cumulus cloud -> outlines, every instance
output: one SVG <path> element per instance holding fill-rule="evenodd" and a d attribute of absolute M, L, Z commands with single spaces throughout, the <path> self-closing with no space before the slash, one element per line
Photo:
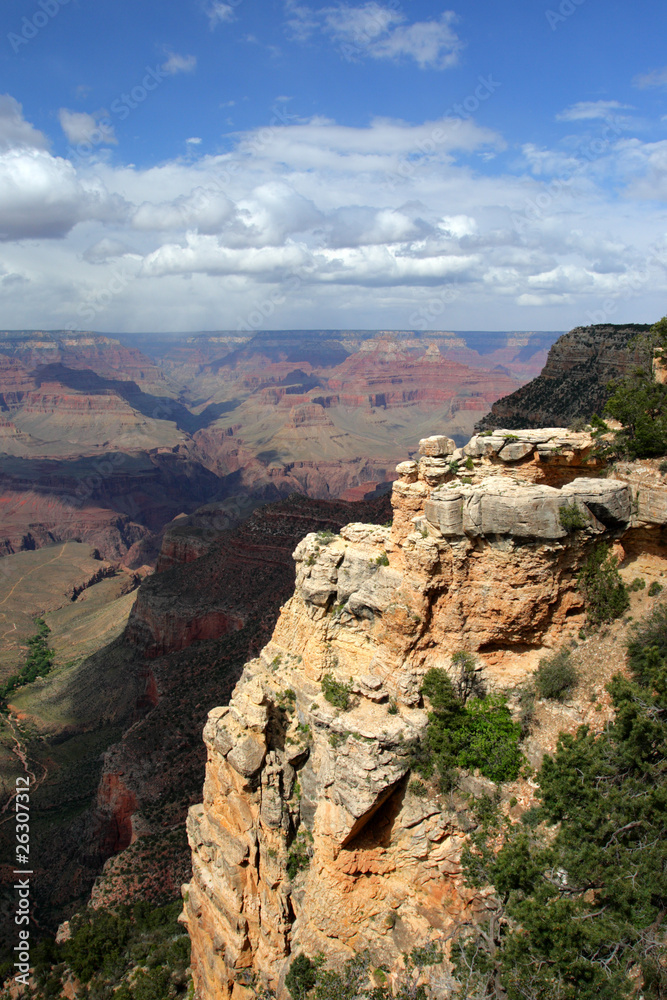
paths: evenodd
<path fill-rule="evenodd" d="M 374 245 L 390 243 L 398 243 L 419 239 L 431 232 L 432 228 L 421 219 L 413 217 L 409 211 L 387 208 L 379 209 L 366 206 L 345 206 L 333 212 L 329 219 L 327 244 L 331 247 L 350 247 L 362 245 Z"/>
<path fill-rule="evenodd" d="M 126 210 L 123 201 L 119 196 L 111 197 L 97 180 L 86 186 L 80 181 L 72 164 L 65 159 L 53 157 L 45 151 L 14 149 L 0 155 L 0 240 L 4 241 L 31 238 L 63 238 L 78 222 L 88 219 L 103 221 L 121 221 Z"/>
<path fill-rule="evenodd" d="M 182 72 L 192 72 L 196 69 L 197 63 L 197 57 L 193 55 L 184 56 L 176 53 L 170 53 L 167 59 L 161 66 L 162 71 L 170 75 L 175 75 Z"/>
<path fill-rule="evenodd" d="M 0 252 L 0 291 L 16 325 L 69 322 L 79 303 L 105 291 L 116 272 L 133 275 L 96 319 L 99 329 L 212 327 L 240 322 L 260 304 L 271 301 L 272 326 L 418 325 L 465 328 L 473 314 L 479 326 L 564 327 L 570 322 L 592 322 L 601 301 L 623 302 L 642 295 L 642 315 L 662 309 L 667 288 L 664 214 L 654 204 L 667 199 L 667 141 L 650 143 L 612 131 L 591 159 L 572 152 L 572 144 L 541 149 L 527 145 L 510 173 L 475 171 L 480 152 L 504 148 L 502 137 L 468 119 L 447 117 L 417 124 L 379 118 L 360 128 L 320 118 L 238 134 L 226 153 L 202 156 L 195 142 L 188 156 L 145 169 L 100 162 L 92 172 L 49 154 L 43 135 L 24 122 L 19 104 L 4 104 L 11 147 L 0 154 L 0 240 L 12 241 L 11 254 Z M 35 290 L 26 304 L 20 280 Z M 64 240 L 56 255 L 49 243 L 54 237 Z"/>
<path fill-rule="evenodd" d="M 233 275 L 252 275 L 263 281 L 279 281 L 311 263 L 311 255 L 305 247 L 291 244 L 282 247 L 239 249 L 231 249 L 220 245 L 219 241 L 213 236 L 187 233 L 185 245 L 166 244 L 144 258 L 142 272 L 145 276 L 154 277 L 183 274 L 202 273 L 210 276 Z"/>
<path fill-rule="evenodd" d="M 22 105 L 8 94 L 0 95 L 0 151 L 19 148 L 26 149 L 46 149 L 50 146 L 47 138 L 24 119 Z"/>
<path fill-rule="evenodd" d="M 296 0 L 286 0 L 287 25 L 293 39 L 304 42 L 318 31 L 328 36 L 338 45 L 343 56 L 351 60 L 366 57 L 396 61 L 406 58 L 414 60 L 420 68 L 442 70 L 456 65 L 463 43 L 452 27 L 457 18 L 453 11 L 442 11 L 440 18 L 408 24 L 406 15 L 400 10 L 385 6 L 373 0 L 359 6 L 342 3 L 316 11 Z"/>
<path fill-rule="evenodd" d="M 226 195 L 218 190 L 199 187 L 187 194 L 176 198 L 171 201 L 157 203 L 145 202 L 139 206 L 132 218 L 132 224 L 136 229 L 160 231 L 192 229 L 206 234 L 218 232 L 222 227 L 235 213 L 234 205 Z"/>
<path fill-rule="evenodd" d="M 113 144 L 117 142 L 111 122 L 107 119 L 104 111 L 91 114 L 80 112 L 75 112 L 65 108 L 61 108 L 58 113 L 60 125 L 69 142 L 74 145 L 93 141 L 97 144 Z"/>
<path fill-rule="evenodd" d="M 85 250 L 82 256 L 85 261 L 96 264 L 104 264 L 111 260 L 130 255 L 140 256 L 125 243 L 119 240 L 105 237 Z"/>

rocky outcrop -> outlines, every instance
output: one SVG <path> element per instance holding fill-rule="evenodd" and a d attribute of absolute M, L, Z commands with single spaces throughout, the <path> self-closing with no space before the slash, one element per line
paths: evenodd
<path fill-rule="evenodd" d="M 622 535 L 632 518 L 631 489 L 624 481 L 579 476 L 587 448 L 558 430 L 494 442 L 488 453 L 473 444 L 466 456 L 441 434 L 421 441 L 419 461 L 401 462 L 393 489 L 393 526 L 350 523 L 337 533 L 311 533 L 296 547 L 296 590 L 283 607 L 270 643 L 247 665 L 229 704 L 211 711 L 204 734 L 208 757 L 203 803 L 190 810 L 188 826 L 194 874 L 185 894 L 184 917 L 192 937 L 192 967 L 198 994 L 206 1000 L 251 997 L 263 982 L 284 995 L 284 977 L 294 954 L 324 954 L 333 966 L 363 950 L 394 977 L 411 948 L 445 940 L 457 923 L 474 921 L 485 900 L 462 882 L 459 860 L 470 824 L 464 795 L 419 797 L 409 782 L 411 749 L 423 733 L 428 717 L 420 695 L 421 678 L 430 667 L 450 668 L 453 654 L 462 648 L 474 653 L 491 690 L 515 683 L 534 669 L 539 650 L 572 634 L 582 621 L 582 599 L 576 588 L 577 568 L 595 540 Z M 540 464 L 539 446 L 565 437 L 572 455 L 579 454 L 562 489 L 514 472 L 517 462 Z M 576 509 L 578 530 L 562 514 L 564 509 Z M 458 462 L 467 456 L 473 469 L 458 470 Z M 519 442 L 527 448 L 504 451 Z"/>
<path fill-rule="evenodd" d="M 636 324 L 620 325 L 606 324 L 575 328 L 561 337 L 550 349 L 547 362 L 540 375 L 516 391 L 494 403 L 490 412 L 477 424 L 477 429 L 484 430 L 498 427 L 519 428 L 567 425 L 578 419 L 589 419 L 594 413 L 601 414 L 610 393 L 608 387 L 610 381 L 629 373 L 639 356 L 631 345 L 632 338 L 649 330 L 649 326 Z"/>

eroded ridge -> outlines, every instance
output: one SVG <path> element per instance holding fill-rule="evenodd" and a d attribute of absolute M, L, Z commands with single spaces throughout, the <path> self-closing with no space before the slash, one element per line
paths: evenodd
<path fill-rule="evenodd" d="M 416 794 L 409 777 L 411 751 L 426 729 L 427 713 L 420 695 L 421 679 L 430 667 L 449 669 L 455 650 L 474 652 L 489 689 L 514 686 L 535 668 L 540 652 L 574 634 L 583 621 L 583 603 L 575 581 L 583 559 L 601 538 L 615 545 L 636 521 L 636 502 L 629 482 L 589 475 L 600 470 L 589 436 L 558 429 L 478 435 L 462 450 L 438 434 L 421 441 L 419 460 L 400 463 L 393 491 L 393 525 L 349 524 L 338 533 L 309 533 L 296 548 L 296 592 L 283 608 L 271 641 L 246 667 L 229 705 L 211 711 L 204 734 L 208 755 L 203 803 L 191 809 L 188 824 L 194 875 L 186 891 L 184 916 L 192 939 L 193 971 L 198 995 L 206 998 L 255 997 L 263 983 L 285 996 L 284 980 L 292 955 L 324 953 L 332 964 L 365 950 L 393 976 L 410 948 L 445 939 L 455 922 L 473 921 L 485 906 L 485 893 L 466 888 L 460 873 L 460 857 L 470 823 L 464 789 L 438 801 Z"/>

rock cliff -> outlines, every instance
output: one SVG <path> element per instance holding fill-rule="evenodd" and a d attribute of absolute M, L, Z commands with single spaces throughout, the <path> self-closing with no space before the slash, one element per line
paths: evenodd
<path fill-rule="evenodd" d="M 639 324 L 617 325 L 609 324 L 575 328 L 558 339 L 550 349 L 546 364 L 539 376 L 509 395 L 494 403 L 489 413 L 478 422 L 477 430 L 486 430 L 499 427 L 514 428 L 537 428 L 548 425 L 568 425 L 578 418 L 588 419 L 595 413 L 600 414 L 609 396 L 608 385 L 611 380 L 627 374 L 636 359 L 630 343 L 635 336 L 648 331 L 651 327 Z"/>
<path fill-rule="evenodd" d="M 484 792 L 484 780 L 468 774 L 459 790 L 447 796 L 427 795 L 410 781 L 410 756 L 425 730 L 428 715 L 420 694 L 421 679 L 431 666 L 451 670 L 453 653 L 464 649 L 474 654 L 488 690 L 511 689 L 531 675 L 542 652 L 572 638 L 583 621 L 583 604 L 575 579 L 582 560 L 600 537 L 612 542 L 662 516 L 646 505 L 639 525 L 633 483 L 615 478 L 596 478 L 591 438 L 558 428 L 477 436 L 461 451 L 445 436 L 422 440 L 419 460 L 400 463 L 392 497 L 393 526 L 349 524 L 337 533 L 311 533 L 295 548 L 296 590 L 283 607 L 270 643 L 246 666 L 229 704 L 212 710 L 203 734 L 208 756 L 203 803 L 190 809 L 188 827 L 194 875 L 184 892 L 184 915 L 193 945 L 192 966 L 198 996 L 210 1000 L 253 998 L 264 984 L 285 996 L 284 979 L 293 956 L 322 954 L 334 965 L 364 950 L 394 979 L 411 948 L 445 940 L 457 923 L 475 921 L 486 896 L 465 886 L 460 873 L 461 850 L 472 825 L 467 796 Z M 531 783 L 521 778 L 509 788 L 516 801 L 530 801 Z M 573 533 L 561 512 L 575 508 L 580 529 Z"/>

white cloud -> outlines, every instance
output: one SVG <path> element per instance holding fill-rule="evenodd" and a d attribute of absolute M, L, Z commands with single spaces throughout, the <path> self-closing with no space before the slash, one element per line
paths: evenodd
<path fill-rule="evenodd" d="M 191 145 L 196 146 L 200 145 L 202 143 L 202 139 L 199 137 L 190 137 L 185 140 L 187 144 Z"/>
<path fill-rule="evenodd" d="M 187 73 L 192 72 L 196 69 L 197 63 L 197 57 L 193 55 L 189 55 L 185 56 L 174 53 L 170 53 L 168 58 L 161 66 L 162 71 L 170 75 L 174 75 L 183 72 Z"/>
<path fill-rule="evenodd" d="M 54 157 L 42 150 L 28 150 L 14 149 L 0 155 L 0 240 L 4 241 L 31 238 L 62 238 L 80 221 L 95 219 L 102 221 L 121 221 L 124 215 L 124 205 L 121 197 L 111 197 L 98 182 L 82 183 L 70 161 Z"/>
<path fill-rule="evenodd" d="M 83 253 L 83 259 L 91 263 L 102 264 L 115 259 L 129 255 L 136 255 L 136 251 L 134 251 L 125 243 L 119 240 L 105 237 L 86 249 Z"/>
<path fill-rule="evenodd" d="M 166 244 L 144 258 L 143 275 L 151 277 L 170 275 L 200 273 L 208 275 L 253 275 L 264 281 L 281 280 L 309 263 L 311 259 L 309 252 L 304 247 L 292 244 L 275 248 L 230 249 L 221 245 L 214 236 L 187 233 L 185 246 L 177 244 Z"/>
<path fill-rule="evenodd" d="M 103 162 L 76 164 L 49 154 L 45 137 L 22 119 L 20 107 L 10 99 L 4 116 L 8 148 L 0 157 L 0 237 L 12 247 L 0 246 L 0 300 L 7 325 L 65 325 L 77 316 L 77 304 L 108 300 L 109 285 L 119 289 L 94 319 L 97 329 L 201 329 L 240 326 L 251 313 L 271 327 L 311 327 L 560 328 L 591 320 L 603 301 L 618 303 L 618 311 L 605 314 L 610 321 L 657 318 L 667 296 L 667 253 L 667 214 L 656 202 L 667 201 L 667 144 L 611 134 L 591 159 L 557 148 L 524 147 L 524 159 L 513 162 L 512 173 L 477 173 L 469 155 L 503 148 L 503 138 L 468 118 L 415 123 L 378 119 L 356 128 L 320 118 L 238 134 L 228 153 L 204 156 L 194 142 L 189 155 L 146 169 Z M 56 254 L 51 239 L 61 240 Z"/>
<path fill-rule="evenodd" d="M 287 15 L 286 25 L 293 39 L 302 42 L 307 41 L 318 28 L 320 23 L 316 14 L 311 8 L 304 4 L 299 3 L 298 0 L 285 0 L 285 12 Z"/>
<path fill-rule="evenodd" d="M 345 58 L 352 60 L 366 57 L 396 61 L 406 57 L 414 60 L 420 68 L 443 70 L 456 64 L 463 44 L 451 26 L 458 20 L 453 11 L 443 11 L 438 19 L 407 24 L 405 13 L 372 0 L 358 7 L 343 3 L 316 11 L 293 0 L 286 0 L 287 26 L 296 41 L 306 41 L 318 30 L 332 38 Z"/>
<path fill-rule="evenodd" d="M 631 109 L 631 105 L 621 103 L 614 100 L 599 100 L 597 101 L 584 101 L 578 102 L 556 115 L 556 120 L 565 122 L 582 121 L 616 118 L 619 111 Z"/>
<path fill-rule="evenodd" d="M 45 149 L 49 147 L 49 143 L 45 136 L 23 119 L 22 105 L 8 94 L 0 95 L 0 151 L 16 148 L 22 148 Z"/>
<path fill-rule="evenodd" d="M 463 237 L 474 235 L 478 230 L 476 219 L 466 215 L 444 216 L 438 224 L 438 228 L 442 231 L 443 235 L 450 239 L 460 239 Z"/>
<path fill-rule="evenodd" d="M 104 144 L 115 144 L 117 141 L 112 123 L 106 116 L 104 111 L 91 114 L 80 112 L 75 112 L 65 108 L 61 108 L 58 114 L 60 124 L 69 142 L 74 145 L 93 142 L 97 145 Z"/>
<path fill-rule="evenodd" d="M 633 85 L 641 89 L 667 87 L 667 66 L 662 68 L 651 71 L 647 73 L 636 76 L 633 80 Z"/>
<path fill-rule="evenodd" d="M 180 196 L 170 201 L 158 203 L 146 202 L 139 206 L 132 218 L 132 226 L 139 230 L 168 231 L 173 230 L 196 229 L 202 233 L 215 233 L 236 213 L 233 204 L 225 194 L 219 191 L 200 187 L 193 190 L 187 195 Z"/>
<path fill-rule="evenodd" d="M 230 4 L 214 0 L 208 7 L 206 12 L 208 17 L 211 30 L 221 23 L 227 23 L 235 20 L 234 7 Z"/>

